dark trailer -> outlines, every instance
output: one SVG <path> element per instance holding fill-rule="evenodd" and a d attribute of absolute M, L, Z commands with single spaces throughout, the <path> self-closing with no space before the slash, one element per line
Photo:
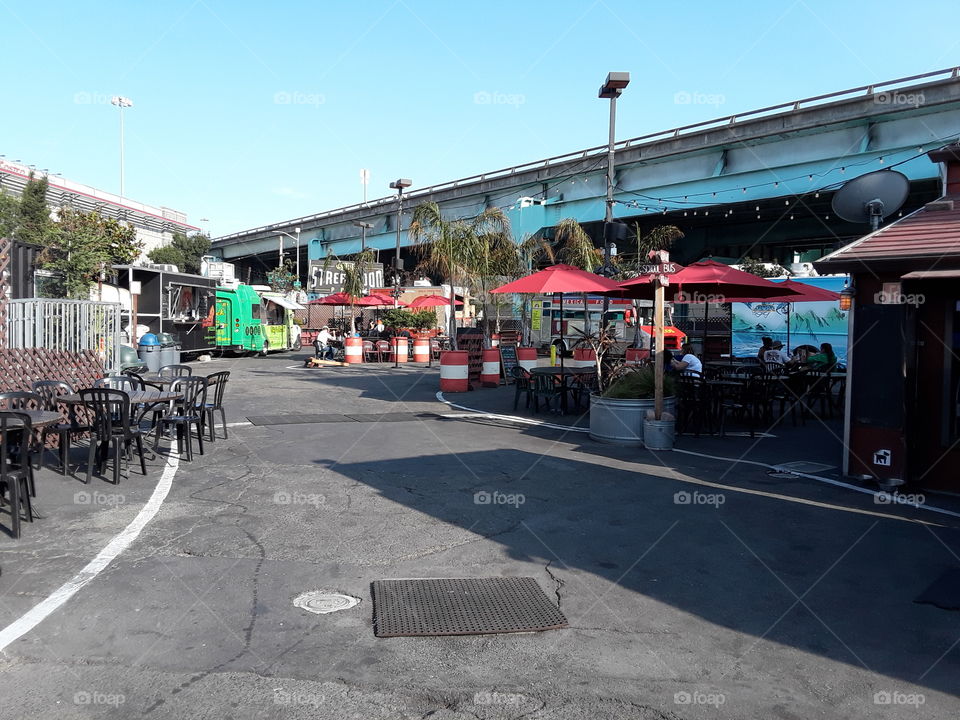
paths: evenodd
<path fill-rule="evenodd" d="M 171 271 L 170 266 L 123 266 L 115 266 L 118 287 L 129 290 L 131 295 L 129 318 L 125 318 L 124 326 L 144 325 L 152 334 L 166 333 L 171 334 L 183 353 L 196 354 L 216 351 L 216 329 L 214 320 L 216 309 L 216 279 L 202 276 Z"/>

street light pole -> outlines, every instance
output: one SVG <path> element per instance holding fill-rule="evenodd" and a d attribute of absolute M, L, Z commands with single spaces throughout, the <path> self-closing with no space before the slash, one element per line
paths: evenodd
<path fill-rule="evenodd" d="M 128 98 L 121 96 L 113 96 L 111 100 L 111 104 L 119 108 L 120 118 L 120 196 L 124 198 L 124 119 L 123 108 L 133 107 L 133 102 Z"/>
<path fill-rule="evenodd" d="M 618 98 L 629 83 L 630 79 L 628 72 L 609 72 L 605 82 L 599 91 L 598 98 L 610 100 L 608 135 L 607 168 L 606 179 L 606 201 L 604 227 L 604 262 L 602 272 L 605 276 L 611 275 L 612 268 L 611 263 L 612 255 L 611 240 L 614 235 L 613 219 L 614 195 L 616 102 Z M 601 330 L 606 327 L 605 323 L 609 309 L 609 296 L 604 296 L 603 307 L 600 326 Z"/>
<path fill-rule="evenodd" d="M 296 254 L 296 286 L 300 288 L 301 282 L 300 277 L 300 260 L 299 245 L 301 228 L 297 226 L 294 230 L 296 234 L 295 236 L 282 231 L 278 231 L 280 236 L 279 267 L 283 266 L 284 253 L 283 248 L 283 236 L 290 238 L 295 240 Z"/>
<path fill-rule="evenodd" d="M 367 230 L 373 228 L 373 224 L 368 222 L 360 221 L 354 221 L 353 225 L 361 228 L 361 252 L 364 252 L 366 248 L 366 234 Z"/>
<path fill-rule="evenodd" d="M 400 256 L 401 244 L 402 204 L 402 197 L 403 189 L 412 186 L 412 180 L 402 178 L 390 183 L 389 188 L 397 190 L 398 194 L 397 216 L 396 247 L 394 262 L 395 276 L 395 306 L 399 308 L 400 282 L 400 274 L 403 268 L 403 264 Z"/>

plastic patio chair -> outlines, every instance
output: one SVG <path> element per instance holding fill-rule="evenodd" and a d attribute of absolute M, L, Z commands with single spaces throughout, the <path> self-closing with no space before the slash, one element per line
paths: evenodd
<path fill-rule="evenodd" d="M 23 443 L 28 443 L 33 431 L 29 415 L 13 411 L 0 411 L 0 481 L 9 500 L 11 519 L 11 533 L 14 538 L 20 538 L 21 506 L 26 512 L 27 522 L 33 522 L 31 494 L 29 487 L 31 475 L 29 457 L 24 457 Z"/>
<path fill-rule="evenodd" d="M 69 422 L 43 427 L 41 433 L 41 448 L 46 448 L 46 437 L 51 434 L 57 434 L 61 473 L 66 476 L 69 471 L 69 455 L 73 435 L 89 432 L 91 428 L 88 424 L 82 424 L 77 421 L 76 408 L 72 403 L 68 408 L 68 416 Z M 33 390 L 43 398 L 43 409 L 52 412 L 60 412 L 60 404 L 58 400 L 59 396 L 75 394 L 74 388 L 68 383 L 63 381 L 49 380 L 33 382 Z"/>
<path fill-rule="evenodd" d="M 175 378 L 191 376 L 192 374 L 192 370 L 191 366 L 179 364 L 180 365 L 170 365 L 159 368 L 158 376 L 165 378 Z"/>
<path fill-rule="evenodd" d="M 511 374 L 515 387 L 515 395 L 513 409 L 516 412 L 518 405 L 521 394 L 526 394 L 525 406 L 528 410 L 530 406 L 532 386 L 531 385 L 531 376 L 527 370 L 518 366 L 511 367 Z"/>
<path fill-rule="evenodd" d="M 111 376 L 106 376 L 95 381 L 94 387 L 110 388 L 130 392 L 138 391 L 146 389 L 142 378 L 134 373 Z"/>
<path fill-rule="evenodd" d="M 94 469 L 95 459 L 98 470 L 107 460 L 106 454 L 112 448 L 114 456 L 113 479 L 114 484 L 119 484 L 121 456 L 126 457 L 126 451 L 131 442 L 136 443 L 143 475 L 147 475 L 143 443 L 143 432 L 131 424 L 131 407 L 129 394 L 122 390 L 101 387 L 97 388 L 80 389 L 79 393 L 85 406 L 93 413 L 92 428 L 85 482 L 89 484 Z"/>
<path fill-rule="evenodd" d="M 160 435 L 163 428 L 169 425 L 177 426 L 177 452 L 182 455 L 184 440 L 186 441 L 186 457 L 189 462 L 193 460 L 192 437 L 192 426 L 196 425 L 200 455 L 204 455 L 203 440 L 203 426 L 206 409 L 208 381 L 206 377 L 179 377 L 171 383 L 170 391 L 179 393 L 183 395 L 176 408 L 159 419 L 156 430 L 155 447 L 159 446 Z"/>
<path fill-rule="evenodd" d="M 379 357 L 379 361 L 382 362 L 388 360 L 391 354 L 391 349 L 390 342 L 386 340 L 379 340 L 376 344 L 376 349 Z"/>
<path fill-rule="evenodd" d="M 203 423 L 205 428 L 209 422 L 210 435 L 209 439 L 214 442 L 216 438 L 215 421 L 215 411 L 220 413 L 222 426 L 224 434 L 224 439 L 228 439 L 228 433 L 225 412 L 223 405 L 223 397 L 230 375 L 230 371 L 221 371 L 207 376 L 207 395 L 203 413 L 204 418 Z"/>

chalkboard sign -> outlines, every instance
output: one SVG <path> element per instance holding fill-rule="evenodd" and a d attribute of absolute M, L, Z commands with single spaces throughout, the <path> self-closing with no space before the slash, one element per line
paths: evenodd
<path fill-rule="evenodd" d="M 512 369 L 518 366 L 517 347 L 516 343 L 501 343 L 499 347 L 502 372 L 507 384 L 513 383 Z"/>

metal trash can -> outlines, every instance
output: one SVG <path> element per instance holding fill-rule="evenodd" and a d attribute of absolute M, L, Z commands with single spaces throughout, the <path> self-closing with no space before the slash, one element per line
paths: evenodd
<path fill-rule="evenodd" d="M 147 366 L 152 373 L 158 372 L 161 366 L 161 348 L 157 336 L 152 333 L 146 333 L 139 339 L 139 357 L 143 364 Z"/>
<path fill-rule="evenodd" d="M 161 368 L 170 365 L 176 365 L 181 363 L 181 347 L 176 341 L 173 335 L 166 333 L 158 333 L 157 337 L 160 347 L 159 361 Z"/>

